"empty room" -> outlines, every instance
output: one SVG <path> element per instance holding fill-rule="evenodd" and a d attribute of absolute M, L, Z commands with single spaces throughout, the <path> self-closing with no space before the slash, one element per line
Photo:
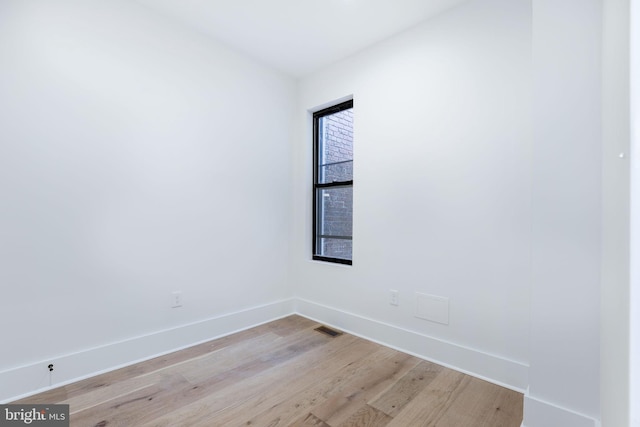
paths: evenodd
<path fill-rule="evenodd" d="M 639 7 L 629 0 L 93 0 L 0 0 L 0 425 L 99 426 L 640 427 L 640 385 L 638 328 L 640 265 L 637 260 L 639 191 L 632 117 L 640 86 L 633 83 Z"/>

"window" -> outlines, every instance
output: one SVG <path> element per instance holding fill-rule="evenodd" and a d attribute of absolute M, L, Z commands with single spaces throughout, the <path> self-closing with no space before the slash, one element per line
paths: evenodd
<path fill-rule="evenodd" d="M 319 111 L 313 114 L 314 172 L 313 189 L 314 193 L 313 242 L 313 259 L 352 265 L 352 228 L 353 206 L 353 101 L 351 100 Z"/>

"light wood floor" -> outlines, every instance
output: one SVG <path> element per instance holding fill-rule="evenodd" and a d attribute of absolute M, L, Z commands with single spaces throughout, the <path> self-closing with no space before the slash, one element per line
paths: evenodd
<path fill-rule="evenodd" d="M 314 330 L 319 324 L 298 316 L 291 316 L 255 328 L 37 395 L 15 403 L 70 403 L 71 426 L 84 427 L 145 426 L 223 426 L 238 427 L 242 426 L 399 427 L 425 426 L 442 427 L 521 427 L 523 395 L 348 334 L 331 337 Z"/>

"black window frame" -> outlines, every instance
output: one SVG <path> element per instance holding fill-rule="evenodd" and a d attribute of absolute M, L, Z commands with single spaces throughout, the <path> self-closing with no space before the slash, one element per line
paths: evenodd
<path fill-rule="evenodd" d="M 319 131 L 319 122 L 321 118 L 330 115 L 353 108 L 353 99 L 313 112 L 313 194 L 312 251 L 312 259 L 316 260 L 348 265 L 352 265 L 352 259 L 337 258 L 318 255 L 318 242 L 319 238 L 336 238 L 347 239 L 353 241 L 353 236 L 326 236 L 318 234 L 318 201 L 319 193 L 324 189 L 330 188 L 353 187 L 353 179 L 345 181 L 334 181 L 330 183 L 319 183 L 319 160 L 320 156 Z M 351 219 L 353 223 L 353 214 Z"/>

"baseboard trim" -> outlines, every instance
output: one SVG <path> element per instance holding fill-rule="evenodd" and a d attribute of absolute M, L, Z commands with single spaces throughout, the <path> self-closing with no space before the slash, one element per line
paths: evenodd
<path fill-rule="evenodd" d="M 421 358 L 519 392 L 524 393 L 528 384 L 528 366 L 522 363 L 486 353 L 470 348 L 402 328 L 341 310 L 298 298 L 296 302 L 295 312 L 300 315 L 345 331 L 349 333 Z"/>
<path fill-rule="evenodd" d="M 293 314 L 297 314 L 366 339 L 525 394 L 528 382 L 528 366 L 522 363 L 486 353 L 382 322 L 299 298 L 291 298 L 215 317 L 142 336 L 89 349 L 0 372 L 0 403 L 6 403 L 97 375 L 190 347 L 197 344 L 228 335 Z M 51 376 L 44 367 L 51 362 L 57 367 Z M 532 423 L 531 427 L 541 425 Z M 582 423 L 575 427 L 583 427 Z"/>
<path fill-rule="evenodd" d="M 190 347 L 197 344 L 228 335 L 293 314 L 295 306 L 294 299 L 285 299 L 192 323 L 113 343 L 49 359 L 0 372 L 0 403 L 7 403 L 87 378 Z M 47 363 L 54 363 L 55 371 L 51 374 L 46 370 Z"/>
<path fill-rule="evenodd" d="M 524 398 L 524 419 L 521 427 L 555 426 L 570 427 L 601 427 L 600 421 L 586 415 L 575 412 L 566 408 L 563 408 L 549 402 L 533 397 L 527 392 Z"/>

